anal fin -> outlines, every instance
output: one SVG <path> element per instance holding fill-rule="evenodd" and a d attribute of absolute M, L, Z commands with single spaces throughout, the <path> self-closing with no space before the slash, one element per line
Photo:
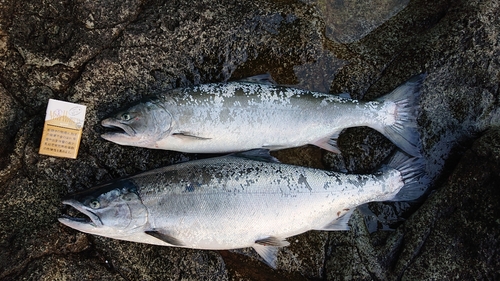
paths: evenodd
<path fill-rule="evenodd" d="M 145 231 L 145 233 L 156 238 L 174 246 L 184 246 L 184 245 L 181 241 L 174 237 L 166 233 L 158 231 L 159 230 L 148 230 L 150 231 Z"/>
<path fill-rule="evenodd" d="M 352 209 L 345 209 L 341 211 L 340 210 L 337 214 L 338 217 L 336 219 L 325 226 L 321 228 L 316 229 L 314 230 L 329 231 L 349 230 L 349 226 L 348 223 L 351 216 L 355 208 L 350 208 Z"/>
<path fill-rule="evenodd" d="M 340 132 L 336 132 L 330 136 L 323 138 L 317 140 L 311 143 L 312 144 L 328 151 L 339 154 L 341 153 L 337 145 L 337 140 L 339 136 Z"/>

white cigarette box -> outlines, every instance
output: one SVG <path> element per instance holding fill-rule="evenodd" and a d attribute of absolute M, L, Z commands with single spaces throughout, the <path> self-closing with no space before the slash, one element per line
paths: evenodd
<path fill-rule="evenodd" d="M 52 156 L 70 158 L 75 159 L 77 156 L 82 134 L 86 110 L 86 106 L 52 99 L 50 99 L 47 108 L 46 115 L 42 137 L 39 153 Z"/>

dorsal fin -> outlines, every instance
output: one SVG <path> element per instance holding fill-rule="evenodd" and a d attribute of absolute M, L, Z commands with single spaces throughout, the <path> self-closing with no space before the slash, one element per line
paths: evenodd
<path fill-rule="evenodd" d="M 349 93 L 343 92 L 345 93 L 341 93 L 336 96 L 338 96 L 344 99 L 352 99 L 351 95 Z"/>
<path fill-rule="evenodd" d="M 236 81 L 242 82 L 246 82 L 262 84 L 269 85 L 277 85 L 277 84 L 273 79 L 270 74 L 271 73 L 267 73 L 263 74 L 247 77 Z"/>
<path fill-rule="evenodd" d="M 268 149 L 254 149 L 246 151 L 231 154 L 231 156 L 248 159 L 258 161 L 273 163 L 280 163 L 279 160 L 272 156 L 271 155 Z"/>

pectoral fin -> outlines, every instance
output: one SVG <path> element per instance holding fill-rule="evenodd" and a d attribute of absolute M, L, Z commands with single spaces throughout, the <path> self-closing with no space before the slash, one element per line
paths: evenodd
<path fill-rule="evenodd" d="M 174 246 L 184 246 L 184 245 L 181 241 L 174 237 L 170 235 L 163 231 L 153 230 L 148 230 L 150 231 L 145 231 L 145 233 L 156 238 Z"/>
<path fill-rule="evenodd" d="M 207 138 L 199 136 L 185 132 L 180 132 L 178 133 L 173 133 L 172 135 L 176 137 L 180 138 L 184 140 L 190 141 L 195 140 L 209 140 L 212 138 Z"/>
<path fill-rule="evenodd" d="M 262 147 L 263 149 L 274 150 L 278 150 L 287 148 L 286 146 L 280 145 L 263 145 Z"/>
<path fill-rule="evenodd" d="M 231 156 L 236 157 L 238 157 L 252 160 L 265 162 L 272 163 L 279 163 L 279 160 L 272 156 L 271 155 L 268 149 L 254 149 L 246 151 L 231 154 Z"/>

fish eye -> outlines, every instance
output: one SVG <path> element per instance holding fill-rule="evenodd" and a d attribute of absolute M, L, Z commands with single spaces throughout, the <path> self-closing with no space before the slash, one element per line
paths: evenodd
<path fill-rule="evenodd" d="M 128 121 L 132 118 L 130 114 L 128 113 L 124 113 L 123 115 L 122 113 L 121 119 L 125 121 Z"/>
<path fill-rule="evenodd" d="M 89 206 L 93 209 L 98 209 L 100 206 L 100 202 L 96 199 L 94 199 L 89 202 Z"/>

